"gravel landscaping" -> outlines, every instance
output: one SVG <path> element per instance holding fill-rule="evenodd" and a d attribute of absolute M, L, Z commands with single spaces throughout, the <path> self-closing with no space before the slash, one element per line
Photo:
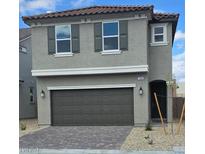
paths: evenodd
<path fill-rule="evenodd" d="M 182 146 L 182 148 L 185 144 L 185 128 L 184 123 L 181 127 L 179 135 L 172 135 L 171 123 L 168 126 L 167 124 L 166 131 L 168 132 L 167 135 L 164 135 L 163 129 L 160 127 L 154 127 L 153 126 L 152 131 L 145 131 L 145 128 L 141 127 L 137 127 L 133 128 L 129 135 L 127 137 L 125 141 L 121 147 L 122 150 L 173 150 L 173 147 L 180 146 Z M 174 125 L 173 123 L 174 132 L 176 132 L 176 129 L 178 124 L 176 122 Z M 147 143 L 151 140 L 150 139 L 154 142 L 151 144 Z M 144 139 L 148 136 L 150 137 L 148 139 Z"/>
<path fill-rule="evenodd" d="M 37 119 L 22 119 L 24 120 L 20 120 L 19 123 L 19 128 L 20 126 L 19 131 L 19 137 L 21 137 L 27 134 L 40 130 L 47 127 L 48 126 L 38 126 L 38 122 Z M 20 125 L 22 124 L 26 126 L 26 129 L 25 130 L 21 130 L 21 126 Z"/>

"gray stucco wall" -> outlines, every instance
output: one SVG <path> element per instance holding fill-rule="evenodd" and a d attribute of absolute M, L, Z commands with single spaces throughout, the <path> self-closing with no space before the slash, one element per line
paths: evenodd
<path fill-rule="evenodd" d="M 149 44 L 149 79 L 150 81 L 157 80 L 164 80 L 166 81 L 172 79 L 172 26 L 170 22 L 167 27 L 167 34 L 168 44 L 166 45 L 154 46 L 150 46 Z M 151 38 L 150 36 L 149 38 Z"/>
<path fill-rule="evenodd" d="M 166 45 L 154 46 L 150 46 L 150 44 L 148 50 L 149 61 L 148 59 L 149 67 L 149 82 L 156 80 L 160 80 L 169 81 L 172 79 L 172 24 L 170 23 L 168 23 L 167 28 L 167 38 L 168 44 Z M 172 122 L 172 99 L 170 98 L 172 95 L 172 91 L 170 86 L 168 86 L 167 89 L 167 118 L 168 122 Z M 151 36 L 149 36 L 149 39 L 151 39 Z M 150 29 L 149 27 L 149 31 L 152 31 Z M 150 32 L 148 33 L 151 34 Z"/>
<path fill-rule="evenodd" d="M 31 68 L 35 70 L 44 69 L 54 69 L 71 68 L 82 67 L 80 68 L 93 67 L 98 67 L 117 66 L 140 65 L 147 65 L 147 19 L 141 19 L 137 20 L 129 20 L 128 25 L 128 51 L 124 51 L 119 55 L 103 55 L 99 53 L 94 52 L 94 24 L 92 23 L 80 24 L 80 54 L 75 54 L 71 57 L 54 57 L 54 55 L 48 55 L 47 42 L 48 44 L 47 37 L 47 27 L 36 27 L 32 28 L 32 38 L 33 60 L 33 68 Z"/>
<path fill-rule="evenodd" d="M 19 87 L 19 117 L 20 119 L 27 118 L 32 118 L 37 117 L 37 106 L 36 87 L 36 82 L 34 77 L 32 77 L 31 73 L 32 65 L 31 60 L 32 62 L 32 57 L 31 42 L 31 38 L 28 39 L 22 42 L 19 44 L 27 49 L 27 53 L 25 53 L 19 52 L 19 80 L 23 80 L 23 82 L 20 82 Z M 33 87 L 34 89 L 34 103 L 32 103 L 30 102 L 29 87 Z"/>
<path fill-rule="evenodd" d="M 51 112 L 50 108 L 51 104 L 50 99 L 50 93 L 48 89 L 47 91 L 47 87 L 57 86 L 80 86 L 101 85 L 107 85 L 132 84 L 136 84 L 136 86 L 133 91 L 134 101 L 134 121 L 135 125 L 145 125 L 148 121 L 149 117 L 148 110 L 148 78 L 146 73 L 142 73 L 138 74 L 126 74 L 104 75 L 97 75 L 79 76 L 75 76 L 53 77 L 41 77 L 37 79 L 37 84 L 38 106 L 38 119 L 39 125 L 50 125 L 51 123 Z M 142 87 L 144 91 L 144 95 L 139 95 L 139 89 L 140 85 Z M 45 91 L 45 97 L 43 98 L 40 96 L 41 90 Z M 137 78 L 139 76 L 143 76 L 145 79 L 142 81 L 138 81 Z"/>

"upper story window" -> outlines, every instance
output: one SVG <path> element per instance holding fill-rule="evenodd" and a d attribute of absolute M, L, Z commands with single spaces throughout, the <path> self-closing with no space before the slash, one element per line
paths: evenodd
<path fill-rule="evenodd" d="M 154 24 L 152 25 L 151 26 L 151 33 L 152 31 L 151 37 L 152 37 L 151 41 L 151 45 L 166 45 L 167 43 L 167 24 Z"/>
<path fill-rule="evenodd" d="M 119 50 L 119 22 L 117 21 L 113 22 L 104 22 L 103 25 L 103 37 L 102 41 L 103 47 L 103 51 L 118 50 Z"/>
<path fill-rule="evenodd" d="M 154 42 L 163 42 L 164 40 L 164 27 L 155 27 L 154 30 Z"/>
<path fill-rule="evenodd" d="M 60 26 L 55 26 L 56 42 L 56 53 L 58 54 L 62 54 L 71 53 L 71 26 L 69 25 L 58 25 Z"/>

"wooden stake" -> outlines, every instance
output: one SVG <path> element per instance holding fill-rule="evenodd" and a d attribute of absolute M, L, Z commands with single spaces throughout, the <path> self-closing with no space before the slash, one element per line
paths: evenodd
<path fill-rule="evenodd" d="M 162 115 L 159 104 L 155 91 L 154 93 L 154 98 L 155 96 L 156 103 L 160 117 L 161 122 L 165 135 L 167 134 L 166 131 L 163 119 Z"/>
<path fill-rule="evenodd" d="M 185 105 L 185 101 L 183 107 L 181 114 L 180 120 L 177 128 L 177 134 L 179 134 L 180 128 L 182 123 L 183 115 L 184 117 Z"/>

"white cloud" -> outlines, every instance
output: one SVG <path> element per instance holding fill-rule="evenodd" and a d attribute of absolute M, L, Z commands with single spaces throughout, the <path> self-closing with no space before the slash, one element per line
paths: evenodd
<path fill-rule="evenodd" d="M 75 8 L 87 6 L 92 5 L 94 4 L 94 0 L 61 0 L 20 0 L 20 14 L 23 15 L 32 15 L 42 13 L 47 13 L 54 12 L 56 9 L 56 5 L 62 4 L 65 5 L 70 5 L 69 8 Z"/>
<path fill-rule="evenodd" d="M 77 8 L 87 6 L 94 4 L 94 0 L 72 0 L 71 3 L 72 7 Z"/>
<path fill-rule="evenodd" d="M 185 33 L 180 30 L 178 30 L 175 34 L 175 41 L 182 40 L 186 39 L 185 38 Z"/>
<path fill-rule="evenodd" d="M 185 48 L 184 47 L 184 43 L 177 43 L 176 46 L 176 48 L 181 49 Z"/>
<path fill-rule="evenodd" d="M 185 78 L 185 54 L 184 52 L 173 56 L 173 71 L 175 78 L 176 76 L 177 82 L 184 82 Z"/>
<path fill-rule="evenodd" d="M 20 0 L 20 13 L 23 15 L 30 15 L 40 13 L 46 13 L 46 11 L 55 11 L 56 3 L 61 1 L 59 0 Z"/>
<path fill-rule="evenodd" d="M 154 12 L 157 13 L 165 13 L 165 11 L 160 9 L 154 9 Z"/>

